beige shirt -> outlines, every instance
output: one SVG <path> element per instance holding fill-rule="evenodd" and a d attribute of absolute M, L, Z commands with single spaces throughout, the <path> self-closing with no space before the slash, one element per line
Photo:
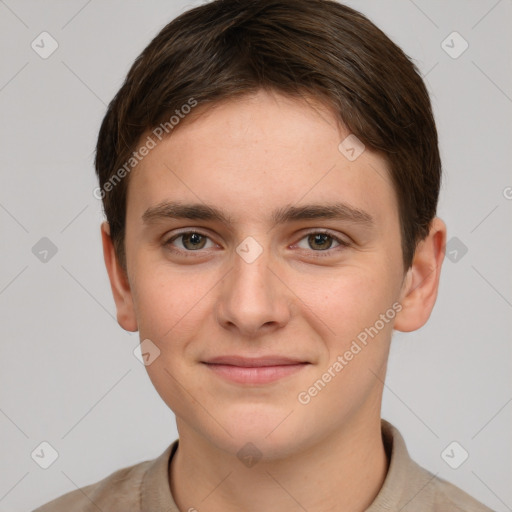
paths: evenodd
<path fill-rule="evenodd" d="M 33 512 L 122 512 L 180 512 L 174 501 L 170 490 L 168 473 L 169 463 L 178 446 L 177 439 L 158 458 L 120 469 L 98 482 L 70 492 L 38 508 Z M 366 512 L 461 512 L 493 512 L 489 509 L 452 484 L 435 476 L 415 463 L 409 456 L 404 440 L 399 431 L 388 422 L 382 420 L 383 439 L 387 452 L 390 456 L 390 465 L 383 485 L 376 498 Z"/>

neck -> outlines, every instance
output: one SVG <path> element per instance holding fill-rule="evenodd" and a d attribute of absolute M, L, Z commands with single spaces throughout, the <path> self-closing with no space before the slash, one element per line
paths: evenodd
<path fill-rule="evenodd" d="M 292 510 L 314 512 L 332 512 L 341 510 L 364 511 L 370 506 L 383 484 L 388 468 L 388 462 L 381 435 L 380 410 L 371 421 L 359 422 L 309 445 L 307 449 L 278 460 L 260 461 L 251 467 L 246 467 L 234 456 L 213 446 L 203 437 L 193 430 L 181 425 L 178 449 L 171 462 L 170 473 L 170 486 L 175 502 L 180 510 L 207 510 L 211 512 L 233 512 L 243 510 L 248 512 Z"/>

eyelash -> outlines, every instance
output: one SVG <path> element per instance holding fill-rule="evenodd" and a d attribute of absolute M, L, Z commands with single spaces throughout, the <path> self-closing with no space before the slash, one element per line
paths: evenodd
<path fill-rule="evenodd" d="M 337 247 L 316 251 L 311 249 L 311 252 L 315 253 L 315 257 L 320 258 L 333 255 L 331 254 L 338 249 L 343 249 L 350 246 L 348 242 L 336 236 L 330 232 L 325 230 L 316 230 L 304 234 L 297 243 L 310 236 L 311 235 L 321 234 L 328 235 L 328 237 L 339 244 Z M 210 240 L 210 237 L 204 233 L 194 230 L 190 230 L 188 231 L 184 231 L 174 235 L 166 241 L 165 241 L 163 245 L 175 253 L 187 257 L 196 257 L 193 253 L 201 253 L 201 249 L 194 251 L 178 249 L 172 246 L 172 242 L 184 236 L 184 235 L 197 234 Z"/>

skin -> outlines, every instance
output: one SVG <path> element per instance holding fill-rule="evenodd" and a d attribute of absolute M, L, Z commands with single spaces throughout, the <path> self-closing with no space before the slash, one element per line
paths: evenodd
<path fill-rule="evenodd" d="M 342 510 L 363 511 L 371 504 L 383 484 L 389 463 L 381 439 L 380 415 L 383 388 L 392 330 L 415 331 L 427 321 L 436 300 L 446 234 L 445 223 L 435 217 L 428 237 L 418 245 L 412 267 L 403 269 L 397 199 L 384 158 L 367 148 L 355 161 L 349 161 L 337 148 L 349 133 L 321 104 L 262 91 L 256 94 L 220 103 L 183 122 L 172 135 L 158 144 L 132 171 L 127 200 L 126 239 L 127 273 L 119 266 L 106 223 L 102 225 L 104 254 L 121 327 L 129 331 L 139 330 L 141 340 L 150 339 L 161 353 L 146 369 L 158 393 L 175 414 L 180 442 L 170 468 L 170 487 L 179 510 L 240 511 L 307 510 L 311 512 Z M 256 385 L 239 384 L 223 380 L 202 361 L 228 353 L 245 356 L 282 355 L 308 362 L 300 371 L 271 383 Z M 402 310 L 306 404 L 298 402 L 298 393 L 308 390 L 351 345 L 361 331 L 373 325 L 396 303 Z M 369 215 L 372 225 L 348 219 L 314 218 L 275 224 L 270 215 L 277 208 L 341 202 Z M 143 220 L 144 212 L 166 201 L 207 204 L 224 210 L 231 222 L 153 217 L 151 222 Z M 256 240 L 263 252 L 250 264 L 235 249 L 249 236 Z M 236 453 L 250 441 L 262 456 L 251 468 L 243 464 Z M 168 240 L 193 228 L 207 238 Z M 321 229 L 349 244 L 339 245 L 335 239 L 308 237 Z"/>

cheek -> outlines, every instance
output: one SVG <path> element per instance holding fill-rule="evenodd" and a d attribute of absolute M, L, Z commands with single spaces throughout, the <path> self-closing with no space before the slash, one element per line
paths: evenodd
<path fill-rule="evenodd" d="M 305 306 L 300 314 L 309 315 L 311 322 L 324 325 L 326 339 L 331 339 L 332 348 L 341 349 L 366 328 L 372 326 L 392 305 L 395 300 L 395 289 L 398 285 L 390 277 L 390 272 L 373 265 L 373 270 L 366 267 L 348 267 L 335 273 L 326 273 L 321 276 L 301 276 L 293 288 Z"/>
<path fill-rule="evenodd" d="M 201 325 L 200 317 L 208 298 L 208 292 L 214 288 L 215 280 L 206 274 L 175 270 L 170 265 L 141 262 L 138 269 L 136 281 L 132 287 L 134 291 L 134 304 L 138 321 L 141 340 L 147 338 L 154 340 L 157 345 L 162 345 L 161 350 L 168 350 L 170 341 L 177 342 L 185 337 L 192 335 L 193 326 Z"/>
<path fill-rule="evenodd" d="M 334 428 L 339 419 L 351 414 L 363 403 L 375 404 L 370 398 L 378 395 L 388 354 L 394 319 L 398 310 L 394 292 L 397 285 L 388 269 L 387 273 L 375 267 L 375 271 L 365 268 L 352 268 L 328 281 L 330 287 L 321 291 L 318 287 L 309 286 L 309 306 L 328 328 L 324 337 L 326 351 L 319 365 L 317 374 L 304 384 L 296 398 L 299 405 L 312 418 L 325 422 L 326 428 Z M 316 326 L 321 323 L 317 319 Z"/>
<path fill-rule="evenodd" d="M 134 302 L 141 341 L 148 339 L 158 348 L 158 355 L 146 368 L 150 380 L 163 401 L 180 417 L 186 417 L 195 422 L 205 421 L 204 418 L 192 420 L 189 416 L 196 414 L 195 408 L 190 406 L 190 397 L 186 390 L 189 386 L 185 385 L 188 375 L 187 360 L 187 350 L 204 324 L 207 307 L 211 307 L 208 302 L 208 292 L 214 290 L 215 280 L 207 276 L 175 271 L 168 265 L 145 263 L 141 259 L 137 280 L 134 284 Z"/>

